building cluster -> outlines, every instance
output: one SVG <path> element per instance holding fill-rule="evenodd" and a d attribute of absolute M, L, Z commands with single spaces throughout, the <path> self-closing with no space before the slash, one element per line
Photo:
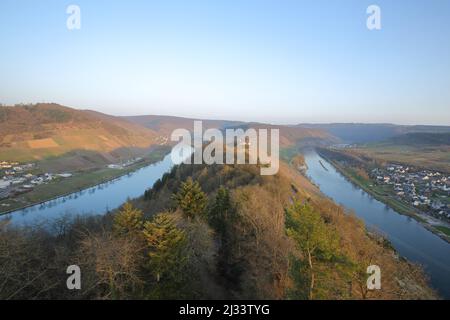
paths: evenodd
<path fill-rule="evenodd" d="M 20 164 L 16 162 L 1 161 L 0 164 L 0 200 L 12 197 L 32 191 L 36 186 L 50 182 L 57 178 L 66 178 L 73 175 L 70 173 L 61 173 L 60 174 L 44 173 L 36 174 L 32 172 L 36 170 L 36 165 L 32 163 L 24 164 Z"/>
<path fill-rule="evenodd" d="M 141 157 L 136 157 L 138 158 L 131 159 L 125 162 L 124 162 L 117 164 L 111 164 L 107 165 L 108 168 L 113 169 L 123 169 L 139 162 L 143 160 L 143 158 Z"/>
<path fill-rule="evenodd" d="M 397 164 L 389 164 L 384 167 L 378 168 L 374 168 L 371 172 L 371 176 L 378 184 L 391 186 L 396 196 L 402 200 L 423 211 L 442 219 L 450 220 L 450 175 L 440 172 L 432 170 L 420 169 L 414 167 Z"/>

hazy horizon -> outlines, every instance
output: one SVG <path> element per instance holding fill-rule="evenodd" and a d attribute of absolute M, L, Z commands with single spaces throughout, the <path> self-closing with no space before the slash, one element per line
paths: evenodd
<path fill-rule="evenodd" d="M 327 1 L 232 1 L 222 2 L 194 1 L 135 1 L 131 7 L 126 1 L 109 2 L 75 1 L 81 10 L 81 30 L 68 30 L 66 25 L 68 4 L 65 0 L 37 3 L 23 0 L 11 1 L 0 2 L 0 35 L 3 45 L 0 62 L 0 102 L 6 104 L 51 101 L 81 109 L 89 109 L 113 115 L 139 115 L 160 114 L 192 118 L 221 119 L 280 124 L 319 123 L 393 123 L 403 125 L 450 125 L 450 42 L 450 2 L 416 0 L 405 3 L 380 0 L 375 2 L 351 0 L 339 3 Z M 366 8 L 374 3 L 381 8 L 381 30 L 368 31 Z"/>
<path fill-rule="evenodd" d="M 173 114 L 154 113 L 142 114 L 114 114 L 91 108 L 81 108 L 76 106 L 66 105 L 56 102 L 20 102 L 12 104 L 5 104 L 0 101 L 0 106 L 11 107 L 23 105 L 48 104 L 55 104 L 81 111 L 91 111 L 103 113 L 107 115 L 122 117 L 132 117 L 149 116 L 172 117 L 190 119 L 198 120 L 229 121 L 251 123 L 262 123 L 274 125 L 284 125 L 288 126 L 303 125 L 338 125 L 342 124 L 365 125 L 383 125 L 406 126 L 421 126 L 450 127 L 450 124 L 439 124 L 417 123 L 406 123 L 384 122 L 325 122 L 321 121 L 301 122 L 276 122 L 264 121 L 248 120 L 229 118 L 208 117 L 202 116 L 191 116 L 187 115 L 185 116 Z"/>

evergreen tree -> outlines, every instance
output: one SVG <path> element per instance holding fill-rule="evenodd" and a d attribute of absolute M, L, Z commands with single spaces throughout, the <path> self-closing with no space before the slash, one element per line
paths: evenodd
<path fill-rule="evenodd" d="M 114 234 L 121 236 L 126 235 L 136 235 L 142 230 L 143 224 L 143 213 L 141 210 L 134 208 L 130 202 L 126 202 L 123 206 L 121 210 L 115 215 L 114 219 L 113 230 Z"/>
<path fill-rule="evenodd" d="M 212 226 L 220 233 L 224 233 L 225 225 L 229 215 L 231 209 L 231 205 L 229 191 L 225 187 L 221 186 L 218 190 L 214 203 L 209 213 L 209 221 Z"/>
<path fill-rule="evenodd" d="M 312 206 L 307 203 L 302 205 L 299 201 L 295 201 L 293 205 L 287 209 L 287 222 L 286 220 L 287 233 L 295 242 L 297 247 L 305 258 L 304 259 L 309 272 L 309 287 L 307 290 L 309 299 L 313 299 L 316 288 L 317 274 L 319 271 L 315 263 L 328 262 L 337 256 L 338 247 L 339 243 L 336 231 L 329 227 L 325 222 L 320 214 L 314 210 Z"/>
<path fill-rule="evenodd" d="M 161 213 L 154 217 L 154 219 L 145 223 L 143 232 L 145 240 L 147 244 L 149 260 L 149 268 L 158 282 L 163 278 L 173 279 L 179 275 L 182 268 L 186 262 L 186 257 L 184 257 L 183 250 L 186 243 L 186 238 L 185 233 L 176 226 L 172 217 L 167 213 Z"/>
<path fill-rule="evenodd" d="M 198 182 L 194 182 L 190 176 L 186 181 L 182 183 L 177 194 L 173 195 L 178 207 L 179 207 L 187 218 L 191 219 L 197 216 L 203 215 L 205 213 L 205 209 L 207 205 L 207 196 L 202 190 Z"/>

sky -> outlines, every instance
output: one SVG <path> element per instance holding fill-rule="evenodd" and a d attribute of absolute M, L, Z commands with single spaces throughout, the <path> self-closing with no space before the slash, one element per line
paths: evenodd
<path fill-rule="evenodd" d="M 145 1 L 129 0 L 68 0 L 0 0 L 0 104 L 54 102 L 80 109 L 91 109 L 114 115 L 158 114 L 287 124 L 304 123 L 346 122 L 450 125 L 450 0 L 310 0 L 149 0 Z M 381 10 L 381 30 L 369 30 L 366 25 L 368 5 L 377 4 Z M 81 28 L 73 31 L 67 28 L 67 7 L 72 4 L 80 6 Z"/>

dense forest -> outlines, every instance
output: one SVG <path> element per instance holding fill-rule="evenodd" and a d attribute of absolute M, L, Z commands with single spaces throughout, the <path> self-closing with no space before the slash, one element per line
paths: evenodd
<path fill-rule="evenodd" d="M 0 224 L 0 299 L 288 299 L 432 299 L 438 297 L 429 286 L 422 270 L 398 256 L 384 238 L 366 229 L 362 222 L 351 213 L 327 199 L 296 170 L 284 163 L 276 176 L 260 176 L 258 165 L 178 165 L 161 178 L 139 199 L 130 200 L 119 209 L 102 216 L 75 217 L 67 216 L 48 224 L 30 227 L 15 227 L 5 221 Z M 369 291 L 366 285 L 368 265 L 379 265 L 382 272 L 382 290 Z M 76 264 L 81 268 L 82 290 L 68 290 L 66 286 L 67 266 Z"/>

